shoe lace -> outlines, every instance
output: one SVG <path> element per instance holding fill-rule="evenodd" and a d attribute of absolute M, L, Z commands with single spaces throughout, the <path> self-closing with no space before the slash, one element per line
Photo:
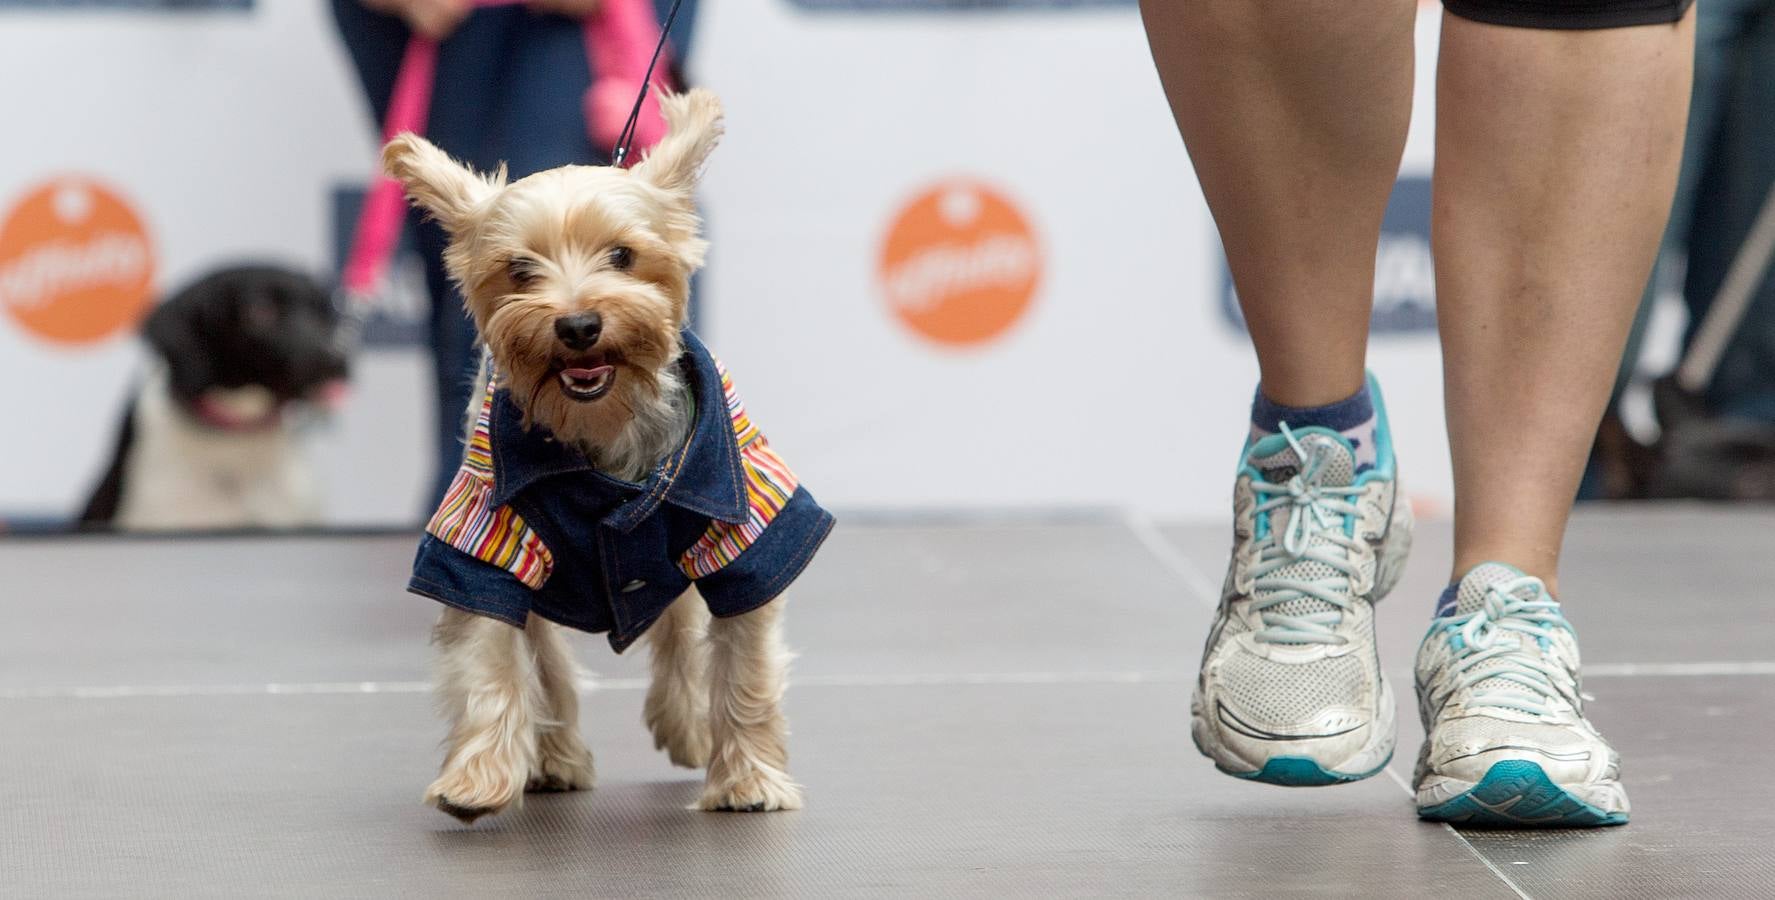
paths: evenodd
<path fill-rule="evenodd" d="M 1335 631 L 1350 606 L 1350 582 L 1360 573 L 1350 554 L 1362 548 L 1361 542 L 1343 533 L 1341 517 L 1361 514 L 1352 499 L 1362 493 L 1362 488 L 1325 486 L 1316 482 L 1325 462 L 1322 451 L 1309 454 L 1286 423 L 1280 423 L 1280 430 L 1301 461 L 1301 469 L 1284 483 L 1253 480 L 1253 491 L 1263 498 L 1254 509 L 1259 518 L 1284 507 L 1289 509 L 1286 526 L 1279 533 L 1274 529 L 1256 543 L 1257 559 L 1252 569 L 1254 609 L 1265 626 L 1253 634 L 1259 642 L 1341 644 L 1349 640 Z M 1302 561 L 1319 562 L 1333 570 L 1331 575 L 1310 580 L 1280 571 Z M 1317 599 L 1333 608 L 1317 612 L 1285 614 L 1275 608 L 1302 598 Z"/>
<path fill-rule="evenodd" d="M 1564 699 L 1576 706 L 1577 684 L 1562 666 L 1529 649 L 1529 638 L 1537 647 L 1551 640 L 1556 629 L 1570 629 L 1541 580 L 1528 575 L 1489 585 L 1480 608 L 1468 614 L 1447 618 L 1445 626 L 1459 636 L 1451 669 L 1457 689 L 1473 689 L 1482 682 L 1502 682 L 1470 694 L 1470 705 L 1518 710 L 1538 717 L 1553 713 L 1553 700 Z M 1518 596 L 1527 587 L 1531 600 Z M 1514 640 L 1499 640 L 1512 634 L 1521 636 Z"/>

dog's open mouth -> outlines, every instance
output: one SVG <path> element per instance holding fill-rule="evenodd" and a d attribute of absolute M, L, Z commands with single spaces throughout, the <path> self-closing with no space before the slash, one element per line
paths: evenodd
<path fill-rule="evenodd" d="M 592 359 L 579 362 L 566 364 L 558 372 L 556 376 L 562 391 L 569 399 L 580 402 L 596 401 L 606 395 L 614 385 L 616 378 L 616 367 L 602 359 Z"/>

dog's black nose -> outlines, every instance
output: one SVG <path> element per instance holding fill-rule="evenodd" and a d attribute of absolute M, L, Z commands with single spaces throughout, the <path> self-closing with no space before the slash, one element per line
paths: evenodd
<path fill-rule="evenodd" d="M 594 311 L 556 318 L 554 326 L 557 337 L 568 348 L 574 350 L 584 350 L 595 344 L 600 336 L 602 323 L 600 315 Z"/>

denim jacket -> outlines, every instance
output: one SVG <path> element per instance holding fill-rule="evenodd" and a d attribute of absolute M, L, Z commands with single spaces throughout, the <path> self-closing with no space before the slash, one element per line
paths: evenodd
<path fill-rule="evenodd" d="M 408 590 L 522 628 L 529 613 L 587 632 L 606 632 L 618 653 L 641 636 L 674 600 L 694 584 L 714 616 L 734 616 L 767 604 L 797 578 L 831 530 L 834 520 L 802 485 L 750 420 L 724 368 L 688 330 L 680 363 L 695 402 L 694 424 L 684 444 L 639 485 L 598 473 L 585 456 L 537 426 L 525 429 L 522 414 L 497 379 L 490 384 L 458 474 L 421 540 Z"/>

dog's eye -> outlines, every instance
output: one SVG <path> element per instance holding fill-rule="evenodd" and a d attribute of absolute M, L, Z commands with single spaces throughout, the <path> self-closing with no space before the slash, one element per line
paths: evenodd
<path fill-rule="evenodd" d="M 624 246 L 616 246 L 609 251 L 608 258 L 612 267 L 619 271 L 628 271 L 634 264 L 634 253 L 631 248 Z"/>
<path fill-rule="evenodd" d="M 528 289 L 540 274 L 534 260 L 521 257 L 514 257 L 508 261 L 507 266 L 508 277 L 518 289 Z"/>

